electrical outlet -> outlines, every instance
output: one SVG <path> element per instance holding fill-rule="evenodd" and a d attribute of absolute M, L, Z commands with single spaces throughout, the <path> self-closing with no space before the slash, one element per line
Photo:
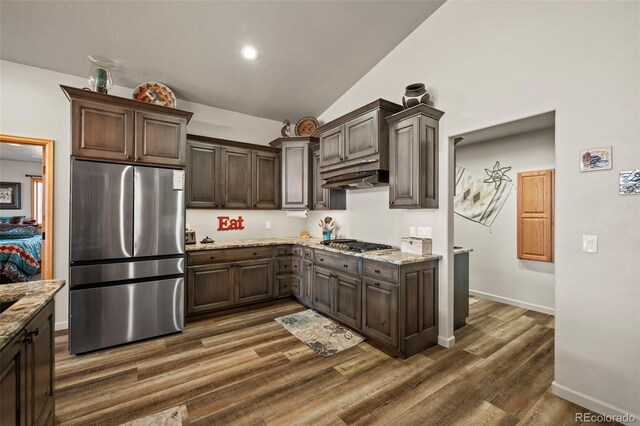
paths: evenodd
<path fill-rule="evenodd" d="M 588 253 L 597 253 L 598 251 L 598 237 L 594 235 L 583 235 L 583 246 L 582 248 L 583 252 Z"/>
<path fill-rule="evenodd" d="M 271 228 L 271 223 L 272 222 L 268 221 L 266 223 L 265 229 L 266 227 L 266 230 L 270 230 Z"/>
<path fill-rule="evenodd" d="M 418 237 L 421 238 L 431 238 L 432 232 L 432 231 L 431 227 L 418 227 Z"/>
<path fill-rule="evenodd" d="M 410 229 L 409 233 L 410 237 L 416 237 L 416 227 L 414 226 L 410 226 Z"/>

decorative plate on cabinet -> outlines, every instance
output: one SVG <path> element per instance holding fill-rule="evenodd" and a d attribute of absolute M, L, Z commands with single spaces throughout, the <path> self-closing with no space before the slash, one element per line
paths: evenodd
<path fill-rule="evenodd" d="M 318 122 L 315 118 L 311 117 L 303 117 L 296 123 L 295 130 L 295 134 L 298 136 L 309 136 L 313 135 L 316 130 L 319 126 Z"/>
<path fill-rule="evenodd" d="M 147 103 L 175 108 L 176 106 L 176 97 L 170 88 L 163 84 L 158 82 L 147 82 L 139 85 L 133 92 L 133 99 Z"/>

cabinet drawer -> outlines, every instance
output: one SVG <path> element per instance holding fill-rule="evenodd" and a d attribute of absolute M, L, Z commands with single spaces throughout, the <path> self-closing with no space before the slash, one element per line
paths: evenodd
<path fill-rule="evenodd" d="M 370 278 L 392 282 L 398 282 L 398 268 L 395 266 L 379 262 L 365 260 L 363 263 L 363 275 Z"/>
<path fill-rule="evenodd" d="M 296 246 L 292 249 L 294 257 L 295 256 L 302 257 L 303 255 L 303 248 L 299 246 Z"/>
<path fill-rule="evenodd" d="M 272 247 L 255 247 L 253 248 L 223 249 L 217 250 L 210 250 L 201 252 L 191 253 L 188 254 L 188 265 L 194 265 L 215 263 L 220 262 L 239 261 L 257 259 L 271 258 L 273 254 L 273 250 Z"/>
<path fill-rule="evenodd" d="M 359 275 L 361 259 L 345 255 L 336 254 L 317 250 L 315 253 L 315 264 L 324 267 L 331 268 L 342 273 L 346 273 L 354 275 Z"/>
<path fill-rule="evenodd" d="M 290 256 L 294 255 L 294 250 L 293 246 L 289 245 L 285 246 L 278 246 L 274 248 L 274 255 L 278 257 L 283 256 Z"/>
<path fill-rule="evenodd" d="M 305 248 L 304 250 L 303 248 L 303 255 L 300 256 L 304 257 L 304 259 L 308 261 L 312 261 L 313 259 L 313 251 L 314 250 Z"/>
<path fill-rule="evenodd" d="M 298 280 L 293 277 L 289 275 L 287 276 L 276 277 L 276 282 L 277 296 L 275 296 L 279 298 L 289 296 L 292 294 L 294 282 L 296 284 L 296 288 L 300 288 L 297 284 Z"/>
<path fill-rule="evenodd" d="M 276 272 L 275 270 L 276 275 L 289 274 L 294 273 L 292 272 L 293 270 L 292 265 L 293 261 L 291 257 L 287 257 L 289 258 L 280 258 L 276 259 Z"/>

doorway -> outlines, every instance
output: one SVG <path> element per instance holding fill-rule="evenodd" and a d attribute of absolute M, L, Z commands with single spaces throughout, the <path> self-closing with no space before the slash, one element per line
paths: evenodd
<path fill-rule="evenodd" d="M 468 275 L 466 284 L 472 303 L 480 299 L 487 299 L 549 315 L 555 314 L 555 266 L 553 262 L 554 241 L 553 230 L 553 214 L 555 154 L 555 113 L 553 111 L 456 135 L 449 139 L 454 147 L 453 184 L 453 207 L 450 219 L 453 229 L 454 247 L 454 288 L 465 282 L 455 277 L 464 266 Z M 464 249 L 473 250 L 466 254 Z"/>
<path fill-rule="evenodd" d="M 0 134 L 0 210 L 0 283 L 29 281 L 53 278 L 53 202 L 54 140 L 49 140 L 7 135 Z"/>

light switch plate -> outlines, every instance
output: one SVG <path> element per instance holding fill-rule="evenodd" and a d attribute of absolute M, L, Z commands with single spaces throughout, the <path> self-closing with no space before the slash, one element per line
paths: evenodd
<path fill-rule="evenodd" d="M 432 236 L 432 228 L 430 227 L 419 227 L 418 230 L 418 237 L 421 238 L 431 238 Z"/>
<path fill-rule="evenodd" d="M 583 252 L 588 253 L 597 253 L 598 251 L 598 237 L 594 235 L 583 235 L 583 246 L 582 248 Z"/>
<path fill-rule="evenodd" d="M 268 221 L 266 223 L 265 229 L 266 227 L 266 230 L 270 230 L 271 228 L 271 223 L 272 222 Z"/>
<path fill-rule="evenodd" d="M 414 226 L 410 226 L 410 231 L 409 233 L 410 237 L 416 237 L 416 227 Z"/>

